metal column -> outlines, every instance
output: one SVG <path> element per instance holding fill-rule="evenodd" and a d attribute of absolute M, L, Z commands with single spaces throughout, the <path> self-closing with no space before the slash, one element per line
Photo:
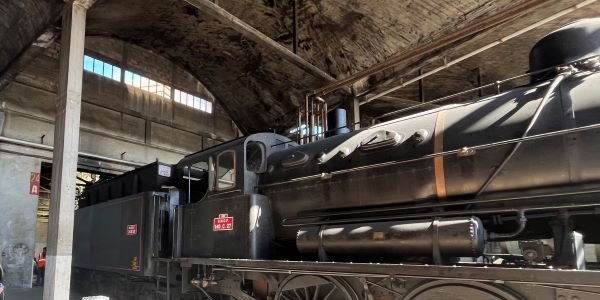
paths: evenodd
<path fill-rule="evenodd" d="M 63 13 L 61 41 L 59 85 L 55 123 L 52 181 L 52 190 L 51 194 L 47 252 L 47 263 L 45 275 L 44 300 L 62 300 L 69 299 L 70 287 L 75 198 L 75 185 L 78 153 L 82 82 L 86 13 L 93 1 L 79 0 L 67 3 Z"/>

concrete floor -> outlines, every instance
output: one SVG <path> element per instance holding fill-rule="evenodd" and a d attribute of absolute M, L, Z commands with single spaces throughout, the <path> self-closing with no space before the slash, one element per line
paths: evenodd
<path fill-rule="evenodd" d="M 43 296 L 43 287 L 34 287 L 32 288 L 7 288 L 5 292 L 5 300 L 42 300 Z M 81 300 L 83 296 L 72 292 L 70 299 L 73 300 Z"/>

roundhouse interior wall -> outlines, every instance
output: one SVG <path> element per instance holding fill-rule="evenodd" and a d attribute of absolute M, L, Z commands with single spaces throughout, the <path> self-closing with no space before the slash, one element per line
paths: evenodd
<path fill-rule="evenodd" d="M 187 154 L 237 137 L 237 128 L 209 90 L 197 79 L 172 62 L 152 52 L 120 40 L 102 37 L 86 37 L 86 54 L 120 67 L 122 71 L 129 70 L 167 85 L 213 102 L 213 113 L 209 114 L 127 85 L 89 72 L 84 71 L 79 151 L 92 154 L 144 164 L 152 162 L 158 158 L 165 163 L 175 163 Z M 40 172 L 41 161 L 51 162 L 52 152 L 0 142 L 0 251 L 2 255 L 2 266 L 6 272 L 4 284 L 10 287 L 30 287 L 32 283 L 32 259 L 45 242 L 47 226 L 38 225 L 36 230 L 36 210 L 38 206 L 38 197 L 28 193 L 30 172 Z M 60 46 L 57 41 L 49 47 L 16 76 L 0 94 L 0 136 L 49 146 L 53 145 L 54 125 L 58 80 Z M 112 172 L 128 171 L 131 166 L 112 164 Z M 95 162 L 88 159 L 87 164 L 107 167 L 111 164 Z"/>

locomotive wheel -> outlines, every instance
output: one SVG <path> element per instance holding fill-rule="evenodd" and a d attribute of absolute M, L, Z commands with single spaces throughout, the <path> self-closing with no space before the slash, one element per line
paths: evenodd
<path fill-rule="evenodd" d="M 409 293 L 404 299 L 405 300 L 482 300 L 515 300 L 522 299 L 505 290 L 493 286 L 488 284 L 477 282 L 463 282 L 440 280 L 421 285 Z"/>
<path fill-rule="evenodd" d="M 354 291 L 345 281 L 328 276 L 300 275 L 291 275 L 281 282 L 275 296 L 274 300 L 358 300 L 356 293 Z"/>

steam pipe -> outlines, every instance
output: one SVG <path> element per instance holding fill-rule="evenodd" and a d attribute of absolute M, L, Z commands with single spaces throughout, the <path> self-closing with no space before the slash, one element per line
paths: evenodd
<path fill-rule="evenodd" d="M 308 133 L 309 137 L 309 142 L 313 142 L 315 140 L 313 130 L 315 121 L 314 108 L 314 99 L 315 98 L 311 97 L 309 99 L 309 103 L 310 113 L 309 111 L 310 124 Z"/>
<path fill-rule="evenodd" d="M 323 102 L 323 107 L 324 105 L 323 112 L 324 119 L 323 126 L 323 134 L 322 132 L 323 137 L 325 137 L 325 133 L 327 132 L 329 128 L 328 127 L 328 106 L 327 102 Z"/>
<path fill-rule="evenodd" d="M 311 98 L 307 95 L 305 98 L 305 114 L 304 119 L 305 117 L 306 130 L 306 134 L 302 141 L 302 144 L 308 143 L 309 135 L 309 125 L 310 127 L 309 120 L 309 98 Z"/>
<path fill-rule="evenodd" d="M 515 231 L 508 233 L 495 233 L 493 232 L 488 234 L 488 241 L 495 241 L 508 240 L 517 236 L 521 233 L 522 233 L 526 226 L 528 220 L 525 216 L 525 211 L 523 210 L 519 210 L 517 214 L 519 219 L 518 220 L 518 227 Z"/>
<path fill-rule="evenodd" d="M 298 110 L 297 128 L 296 137 L 299 144 L 302 137 L 301 133 L 302 117 L 302 109 L 300 106 Z"/>

